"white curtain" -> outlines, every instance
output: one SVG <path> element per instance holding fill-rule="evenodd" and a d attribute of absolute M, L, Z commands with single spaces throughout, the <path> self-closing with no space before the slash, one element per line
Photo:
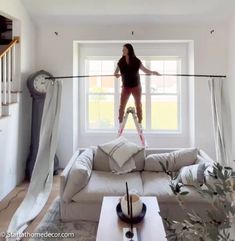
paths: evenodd
<path fill-rule="evenodd" d="M 217 162 L 225 166 L 230 166 L 231 164 L 231 158 L 230 160 L 231 154 L 231 120 L 229 114 L 228 107 L 226 104 L 226 99 L 224 95 L 223 94 L 223 81 L 227 81 L 225 79 L 219 78 L 211 78 L 209 81 L 210 97 L 211 101 L 212 113 L 213 122 L 214 136 Z"/>
<path fill-rule="evenodd" d="M 47 86 L 47 92 L 45 101 L 44 106 L 42 119 L 41 123 L 39 144 L 37 157 L 36 160 L 27 194 L 21 204 L 16 211 L 12 218 L 8 228 L 7 232 L 20 234 L 26 229 L 28 225 L 27 223 L 32 220 L 37 216 L 44 206 L 48 199 L 52 186 L 53 177 L 54 159 L 57 145 L 58 127 L 59 118 L 61 101 L 61 95 L 62 83 L 59 81 L 55 81 L 53 84 L 52 81 L 48 81 Z M 6 240 L 18 240 L 15 238 L 9 238 Z"/>

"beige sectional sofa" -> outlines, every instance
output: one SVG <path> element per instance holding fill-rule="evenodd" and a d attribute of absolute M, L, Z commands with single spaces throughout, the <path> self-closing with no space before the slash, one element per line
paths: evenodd
<path fill-rule="evenodd" d="M 111 172 L 109 162 L 109 157 L 97 148 L 79 150 L 73 155 L 67 166 L 62 173 L 60 177 L 61 181 L 60 192 L 61 197 L 60 202 L 61 217 L 62 221 L 87 220 L 98 221 L 99 219 L 103 196 L 121 196 L 125 194 L 125 182 L 128 182 L 129 188 L 135 190 L 140 196 L 156 196 L 159 203 L 161 214 L 165 217 L 170 216 L 179 219 L 184 218 L 184 213 L 179 206 L 175 197 L 169 185 L 169 177 L 159 169 L 159 164 L 150 156 L 152 155 L 163 160 L 173 153 L 178 153 L 177 168 L 198 163 L 204 163 L 209 164 L 214 162 L 202 150 L 192 149 L 167 149 L 148 148 L 140 152 L 133 157 L 136 165 L 135 169 L 128 173 L 118 175 Z M 186 207 L 190 210 L 194 210 L 204 214 L 209 207 L 209 203 L 196 192 L 193 186 L 188 186 L 183 188 L 190 193 L 183 197 Z M 86 166 L 84 172 L 80 172 L 83 168 L 84 162 Z M 181 158 L 181 153 L 185 153 L 186 150 L 186 154 Z M 194 154 L 187 156 L 188 151 Z M 86 151 L 87 155 L 83 155 Z M 76 171 L 80 168 L 79 172 Z"/>

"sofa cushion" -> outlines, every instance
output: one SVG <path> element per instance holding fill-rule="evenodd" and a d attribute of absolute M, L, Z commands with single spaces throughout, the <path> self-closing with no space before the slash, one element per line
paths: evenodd
<path fill-rule="evenodd" d="M 139 172 L 134 172 L 126 174 L 121 175 L 117 175 L 110 172 L 97 171 L 93 171 L 89 182 L 82 190 L 72 197 L 72 200 L 76 202 L 96 202 L 100 203 L 102 202 L 103 196 L 120 196 L 124 195 L 126 191 L 125 187 L 125 183 L 127 182 L 129 187 L 129 190 L 135 190 L 140 195 L 142 195 L 143 191 L 142 182 L 141 177 Z"/>
<path fill-rule="evenodd" d="M 71 168 L 70 171 L 63 195 L 63 199 L 65 202 L 69 202 L 73 196 L 75 194 L 81 190 L 88 182 L 91 175 L 93 162 L 93 150 L 89 148 L 82 152 L 77 158 Z"/>
<path fill-rule="evenodd" d="M 109 142 L 98 146 L 98 148 L 99 148 L 106 153 L 109 157 L 113 159 L 119 167 L 122 167 L 124 164 L 126 162 L 132 158 L 132 156 L 142 150 L 143 150 L 143 147 L 136 145 L 136 144 L 129 141 L 123 137 L 122 136 L 120 137 L 115 139 Z"/>
<path fill-rule="evenodd" d="M 170 183 L 169 181 L 170 179 L 165 173 L 161 172 L 149 172 L 145 171 L 147 172 L 142 172 L 143 190 L 143 195 L 148 196 L 157 196 L 159 203 L 177 203 L 177 200 L 171 189 L 169 185 Z M 207 201 L 201 197 L 201 195 L 197 192 L 193 186 L 186 186 L 182 188 L 182 191 L 187 191 L 190 193 L 187 195 L 181 196 L 181 199 L 186 203 L 207 203 Z"/>
<path fill-rule="evenodd" d="M 169 168 L 168 166 L 169 171 L 178 171 L 181 167 L 194 164 L 197 158 L 198 150 L 199 149 L 193 148 L 184 148 L 186 149 L 182 149 L 168 153 L 152 154 L 148 155 L 146 159 L 145 160 L 145 165 L 144 170 L 147 171 L 163 171 L 160 162 L 166 166 L 167 161 L 169 165 Z"/>
<path fill-rule="evenodd" d="M 93 169 L 99 171 L 104 171 L 109 172 L 111 171 L 110 164 L 109 155 L 105 153 L 98 147 L 93 147 L 95 155 L 94 154 L 94 158 Z M 138 152 L 134 155 L 131 157 L 134 159 L 136 168 L 135 167 L 135 171 L 141 171 L 144 169 L 145 153 L 145 149 L 142 149 L 142 150 Z"/>

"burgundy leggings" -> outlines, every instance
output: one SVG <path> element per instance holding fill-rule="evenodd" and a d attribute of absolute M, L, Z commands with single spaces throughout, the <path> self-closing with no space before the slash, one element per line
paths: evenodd
<path fill-rule="evenodd" d="M 129 88 L 131 87 L 122 87 L 121 95 L 120 100 L 119 117 L 119 119 L 118 117 L 120 124 L 123 120 L 123 118 L 126 105 L 131 94 L 133 95 L 135 103 L 136 111 L 137 111 L 137 115 L 139 123 L 143 122 L 142 121 L 142 111 L 141 94 L 141 86 L 136 86 L 138 87 Z"/>

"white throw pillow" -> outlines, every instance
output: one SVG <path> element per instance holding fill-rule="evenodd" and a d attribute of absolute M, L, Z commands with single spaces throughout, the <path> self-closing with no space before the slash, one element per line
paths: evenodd
<path fill-rule="evenodd" d="M 113 159 L 120 168 L 131 158 L 136 154 L 144 149 L 144 147 L 139 146 L 129 141 L 123 137 L 122 136 L 110 142 L 98 146 L 98 148 L 99 148 L 108 155 L 109 155 L 109 157 Z"/>
<path fill-rule="evenodd" d="M 134 158 L 130 158 L 127 162 L 126 161 L 122 167 L 119 167 L 115 161 L 113 159 L 109 158 L 109 163 L 111 171 L 116 174 L 124 174 L 130 172 L 134 169 L 136 169 L 135 161 Z"/>
<path fill-rule="evenodd" d="M 69 173 L 68 178 L 63 195 L 63 199 L 65 202 L 69 202 L 74 195 L 78 192 L 85 186 L 86 186 L 90 178 L 92 170 L 93 160 L 93 153 L 92 149 L 89 148 L 84 151 L 79 155 L 71 168 L 70 172 Z"/>
<path fill-rule="evenodd" d="M 113 166 L 111 166 L 114 162 L 116 163 L 113 159 L 111 164 L 110 159 L 110 158 L 108 154 L 107 154 L 102 150 L 98 147 L 93 147 L 94 153 L 93 169 L 99 171 L 106 171 L 108 172 L 113 171 Z M 130 159 L 130 161 L 133 157 L 135 164 L 136 168 L 134 169 L 137 171 L 143 171 L 145 162 L 145 148 L 134 155 Z M 126 162 L 122 167 L 126 166 Z M 117 167 L 117 164 L 116 165 Z"/>
<path fill-rule="evenodd" d="M 197 158 L 198 150 L 197 148 L 185 148 L 183 149 L 179 149 L 179 150 L 168 153 L 152 154 L 148 155 L 146 159 L 145 160 L 145 165 L 144 170 L 147 171 L 163 171 L 162 166 L 160 165 L 160 161 L 165 167 L 167 162 L 168 162 L 168 170 L 171 171 L 179 171 L 181 167 L 190 165 L 194 164 Z"/>
<path fill-rule="evenodd" d="M 204 184 L 204 172 L 206 168 L 206 166 L 203 162 L 203 164 L 198 164 L 186 166 L 181 168 L 180 172 L 179 173 L 177 180 L 182 183 L 186 185 L 199 185 Z"/>

